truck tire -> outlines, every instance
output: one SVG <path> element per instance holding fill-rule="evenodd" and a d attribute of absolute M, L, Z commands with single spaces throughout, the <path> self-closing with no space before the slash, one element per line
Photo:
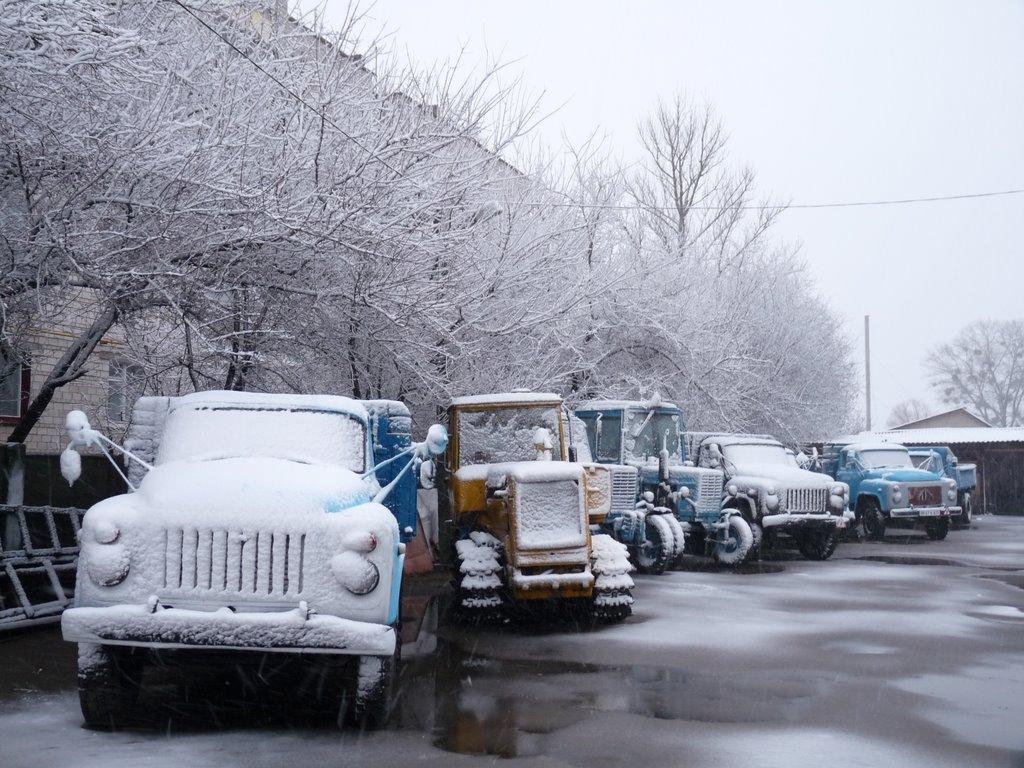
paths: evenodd
<path fill-rule="evenodd" d="M 960 503 L 962 510 L 959 520 L 959 525 L 968 529 L 971 525 L 973 516 L 972 499 L 970 492 L 966 492 L 961 495 Z"/>
<path fill-rule="evenodd" d="M 392 656 L 363 656 L 359 658 L 355 683 L 355 694 L 353 698 L 350 719 L 359 728 L 365 730 L 375 730 L 384 726 L 390 717 L 394 700 L 401 653 L 401 637 L 396 633 L 396 648 Z"/>
<path fill-rule="evenodd" d="M 675 546 L 675 538 L 670 524 L 659 514 L 647 515 L 645 522 L 645 542 L 641 545 L 634 548 L 633 555 L 638 571 L 646 574 L 659 575 L 663 574 L 670 563 L 674 560 Z"/>
<path fill-rule="evenodd" d="M 750 527 L 746 520 L 739 514 L 732 514 L 727 519 L 728 528 L 724 537 L 716 540 L 714 547 L 714 557 L 720 563 L 734 566 L 743 563 L 750 553 L 753 542 L 753 535 Z"/>
<path fill-rule="evenodd" d="M 752 543 L 748 559 L 760 559 L 762 555 L 762 548 L 764 545 L 764 533 L 761 525 L 754 522 L 749 523 L 752 535 Z"/>
<path fill-rule="evenodd" d="M 925 525 L 925 530 L 927 535 L 930 540 L 942 540 L 946 538 L 949 530 L 949 518 L 939 518 L 941 519 L 927 521 Z"/>
<path fill-rule="evenodd" d="M 876 541 L 883 541 L 885 536 L 886 520 L 876 499 L 869 498 L 861 505 L 859 517 L 864 529 L 866 538 Z"/>
<path fill-rule="evenodd" d="M 80 705 L 86 728 L 102 730 L 117 730 L 132 723 L 140 690 L 143 670 L 143 651 L 131 648 L 124 648 L 87 643 L 78 643 L 78 686 Z"/>
<path fill-rule="evenodd" d="M 811 530 L 800 532 L 795 538 L 799 550 L 806 559 L 811 560 L 824 561 L 831 557 L 835 550 L 839 540 L 839 534 L 835 528 L 824 530 Z"/>

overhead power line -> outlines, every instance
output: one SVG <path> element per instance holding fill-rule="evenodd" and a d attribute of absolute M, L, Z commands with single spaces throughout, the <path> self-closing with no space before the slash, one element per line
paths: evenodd
<path fill-rule="evenodd" d="M 686 206 L 686 210 L 756 210 L 812 209 L 885 206 L 995 197 L 1024 194 L 1024 188 L 1007 190 L 925 197 L 861 201 L 812 203 L 729 205 L 694 205 Z M 527 202 L 520 205 L 533 206 L 623 210 L 650 210 L 677 211 L 675 206 L 648 206 L 633 204 L 609 204 L 574 202 L 555 203 L 547 202 L 531 203 Z"/>
<path fill-rule="evenodd" d="M 811 203 L 728 205 L 687 205 L 686 210 L 770 210 L 817 209 L 888 206 L 998 197 L 1024 194 L 1024 187 L 1016 189 L 935 196 L 859 201 Z M 227 37 L 201 17 L 182 0 L 167 0 L 183 10 L 261 73 L 294 99 L 312 111 L 346 138 L 397 175 L 404 176 L 403 172 L 396 168 L 372 149 L 344 130 L 322 110 L 311 104 L 237 46 Z M 674 206 L 651 206 L 570 202 L 525 202 L 520 204 L 527 207 L 552 207 L 620 210 L 653 210 L 676 211 Z"/>

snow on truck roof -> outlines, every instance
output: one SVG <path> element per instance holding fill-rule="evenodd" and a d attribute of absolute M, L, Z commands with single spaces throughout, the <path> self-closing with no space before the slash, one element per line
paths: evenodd
<path fill-rule="evenodd" d="M 721 446 L 740 445 L 781 445 L 781 442 L 770 436 L 765 435 L 743 434 L 721 433 L 707 433 L 709 434 L 698 435 L 699 442 L 702 443 L 707 440 L 712 439 Z"/>
<path fill-rule="evenodd" d="M 367 409 L 360 402 L 343 396 L 326 395 L 278 394 L 217 390 L 208 390 L 171 398 L 171 408 L 181 405 L 192 406 L 242 407 L 249 408 L 262 406 L 276 408 L 303 408 L 342 412 L 368 419 Z"/>
<path fill-rule="evenodd" d="M 544 403 L 562 404 L 562 396 L 552 393 L 528 392 L 511 392 L 454 397 L 450 405 L 455 406 L 484 405 L 517 404 Z"/>
<path fill-rule="evenodd" d="M 588 411 L 623 410 L 631 408 L 641 408 L 646 410 L 652 406 L 648 401 L 634 400 L 592 400 L 581 403 L 576 409 L 578 411 Z M 662 401 L 654 405 L 655 408 L 659 408 L 680 410 L 674 403 Z"/>

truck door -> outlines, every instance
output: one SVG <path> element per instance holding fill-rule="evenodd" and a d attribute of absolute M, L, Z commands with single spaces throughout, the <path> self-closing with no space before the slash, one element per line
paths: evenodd
<path fill-rule="evenodd" d="M 862 473 L 858 465 L 853 459 L 849 450 L 844 448 L 840 451 L 837 463 L 837 468 L 835 478 L 838 481 L 846 483 L 850 489 L 850 507 L 855 508 L 857 498 L 862 477 Z"/>

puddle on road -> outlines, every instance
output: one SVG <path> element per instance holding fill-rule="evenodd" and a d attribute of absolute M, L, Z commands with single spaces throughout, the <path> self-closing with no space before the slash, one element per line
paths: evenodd
<path fill-rule="evenodd" d="M 996 581 L 1022 589 L 1024 589 L 1024 571 L 1018 571 L 1014 573 L 1004 574 L 982 574 L 977 576 L 979 578 Z"/>
<path fill-rule="evenodd" d="M 781 573 L 786 570 L 785 564 L 776 560 L 784 558 L 774 556 L 769 560 L 758 560 L 746 562 L 738 566 L 729 566 L 720 564 L 711 558 L 691 556 L 684 556 L 681 560 L 677 570 L 683 572 L 697 572 L 732 573 L 744 575 L 755 574 L 770 574 Z"/>

